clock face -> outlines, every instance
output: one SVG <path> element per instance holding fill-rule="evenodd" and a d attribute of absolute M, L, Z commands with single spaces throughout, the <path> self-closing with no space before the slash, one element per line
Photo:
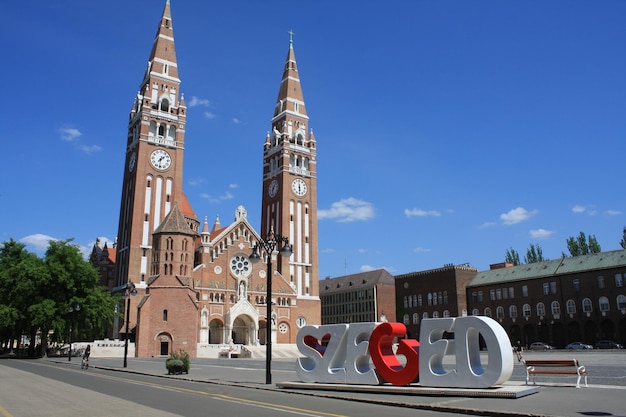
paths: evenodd
<path fill-rule="evenodd" d="M 156 168 L 160 170 L 164 170 L 170 167 L 172 160 L 169 154 L 165 150 L 161 149 L 156 149 L 158 150 L 153 151 L 150 158 L 152 165 Z"/>
<path fill-rule="evenodd" d="M 301 179 L 295 179 L 292 183 L 292 189 L 295 194 L 300 197 L 305 195 L 307 191 L 307 186 L 305 182 Z"/>
<path fill-rule="evenodd" d="M 269 185 L 268 194 L 271 197 L 277 196 L 276 195 L 278 191 L 279 185 L 277 180 L 273 180 Z"/>
<path fill-rule="evenodd" d="M 131 173 L 134 169 L 136 165 L 137 156 L 136 153 L 133 153 L 130 158 L 128 168 Z"/>

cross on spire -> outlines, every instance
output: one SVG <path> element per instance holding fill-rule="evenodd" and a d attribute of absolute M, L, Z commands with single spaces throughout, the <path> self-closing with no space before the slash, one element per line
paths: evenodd
<path fill-rule="evenodd" d="M 288 32 L 290 36 L 290 47 L 292 47 L 293 43 L 293 37 L 294 33 L 293 30 L 291 30 Z"/>

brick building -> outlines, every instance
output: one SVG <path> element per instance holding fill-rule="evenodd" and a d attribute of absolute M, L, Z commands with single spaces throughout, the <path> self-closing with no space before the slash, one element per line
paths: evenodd
<path fill-rule="evenodd" d="M 525 346 L 538 340 L 559 347 L 564 347 L 568 342 L 579 341 L 593 345 L 597 340 L 606 339 L 626 344 L 626 250 L 619 250 L 513 266 L 509 264 L 494 264 L 490 270 L 479 272 L 467 287 L 468 308 L 471 314 L 489 316 L 499 321 L 505 329 L 513 342 L 520 340 Z"/>
<path fill-rule="evenodd" d="M 260 135 L 259 152 L 263 159 L 263 172 L 258 174 L 259 190 L 263 192 L 261 234 L 248 223 L 246 209 L 241 206 L 236 209 L 234 221 L 222 228 L 218 217 L 210 231 L 205 217 L 203 229 L 183 190 L 183 157 L 186 149 L 193 149 L 193 143 L 186 143 L 187 108 L 181 92 L 170 3 L 166 0 L 145 71 L 129 116 L 118 232 L 115 246 L 104 250 L 97 244 L 92 252 L 93 263 L 99 267 L 111 289 L 133 284 L 139 294 L 130 298 L 129 329 L 135 341 L 136 356 L 144 357 L 164 355 L 182 348 L 193 356 L 214 356 L 213 348 L 222 344 L 260 345 L 269 339 L 277 343 L 295 343 L 298 328 L 308 324 L 320 324 L 318 269 L 316 162 L 316 141 L 310 129 L 291 37 L 272 119 L 270 133 Z M 261 263 L 253 265 L 249 258 L 253 249 L 277 235 L 287 238 L 293 247 L 293 254 L 289 257 L 260 250 Z M 117 321 L 113 337 L 126 325 Z M 272 291 L 269 298 L 267 293 L 268 279 L 272 279 Z M 267 267 L 270 259 L 273 267 L 268 277 Z M 267 306 L 271 301 L 271 317 L 267 317 Z M 271 336 L 265 333 L 271 319 Z M 116 275 L 111 279 L 111 261 Z"/>
<path fill-rule="evenodd" d="M 419 339 L 421 318 L 429 318 L 458 317 L 467 315 L 468 307 L 465 292 L 466 287 L 477 273 L 477 269 L 468 265 L 449 265 L 441 268 L 398 275 L 394 278 L 397 297 L 396 318 L 407 326 L 407 337 Z"/>
<path fill-rule="evenodd" d="M 327 278 L 321 281 L 319 285 L 322 313 L 322 324 L 350 323 L 357 322 L 396 321 L 395 310 L 396 298 L 394 277 L 383 269 L 370 271 L 334 278 Z"/>

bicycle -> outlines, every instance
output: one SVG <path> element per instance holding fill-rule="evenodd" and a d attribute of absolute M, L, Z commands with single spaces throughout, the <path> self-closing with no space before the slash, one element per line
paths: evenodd
<path fill-rule="evenodd" d="M 88 369 L 89 365 L 89 357 L 85 356 L 83 356 L 81 363 L 81 369 Z"/>

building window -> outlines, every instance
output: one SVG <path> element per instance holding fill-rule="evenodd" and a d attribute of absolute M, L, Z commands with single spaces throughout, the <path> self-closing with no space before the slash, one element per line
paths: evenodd
<path fill-rule="evenodd" d="M 413 306 L 416 307 L 417 307 L 418 303 L 417 305 L 417 297 L 418 296 L 414 295 L 412 297 L 413 302 Z"/>
<path fill-rule="evenodd" d="M 579 279 L 574 279 L 572 283 L 573 283 L 574 289 L 576 292 L 580 291 L 580 283 Z"/>
<path fill-rule="evenodd" d="M 548 283 L 543 283 L 543 295 L 548 295 L 550 290 L 550 284 Z"/>
<path fill-rule="evenodd" d="M 483 293 L 482 291 L 478 291 L 478 302 L 483 302 Z"/>
<path fill-rule="evenodd" d="M 408 297 L 406 296 L 405 295 L 403 299 L 404 303 L 404 308 L 408 308 Z"/>
<path fill-rule="evenodd" d="M 511 319 L 516 319 L 517 317 L 517 308 L 515 305 L 511 305 L 509 308 L 509 315 Z"/>
<path fill-rule="evenodd" d="M 167 321 L 168 319 L 168 310 L 164 309 L 166 310 L 163 310 L 163 321 Z"/>
<path fill-rule="evenodd" d="M 496 316 L 498 320 L 503 320 L 504 318 L 504 309 L 502 306 L 498 306 L 496 309 Z"/>
<path fill-rule="evenodd" d="M 554 282 L 550 282 L 550 290 L 551 294 L 557 294 L 557 287 L 556 282 L 552 281 Z"/>
<path fill-rule="evenodd" d="M 418 296 L 418 307 L 422 307 L 422 296 L 420 293 Z"/>
<path fill-rule="evenodd" d="M 413 319 L 413 324 L 415 325 L 419 324 L 419 317 L 418 313 L 414 313 L 412 317 Z"/>
<path fill-rule="evenodd" d="M 582 309 L 584 313 L 591 313 L 592 311 L 592 303 L 590 299 L 588 298 L 584 298 L 582 301 Z"/>
<path fill-rule="evenodd" d="M 409 323 L 409 315 L 407 314 L 406 313 L 403 317 L 403 323 L 406 325 L 410 324 Z"/>
<path fill-rule="evenodd" d="M 556 316 L 560 316 L 560 305 L 558 301 L 554 301 L 551 303 L 551 307 L 552 315 L 556 317 Z"/>
<path fill-rule="evenodd" d="M 495 299 L 495 291 L 496 290 L 492 289 L 490 291 L 490 299 L 491 301 L 495 301 L 496 297 Z"/>
<path fill-rule="evenodd" d="M 449 310 L 444 310 L 443 315 L 444 318 L 448 318 L 450 317 L 450 313 Z"/>
<path fill-rule="evenodd" d="M 448 303 L 448 296 L 447 291 L 444 291 L 443 294 L 443 301 L 444 305 L 447 305 Z"/>
<path fill-rule="evenodd" d="M 440 312 L 437 311 L 433 312 L 433 316 L 431 317 L 435 318 L 439 318 L 439 313 Z"/>
<path fill-rule="evenodd" d="M 622 310 L 626 309 L 626 296 L 619 294 L 621 295 L 618 295 L 616 300 L 618 309 Z"/>
<path fill-rule="evenodd" d="M 488 307 L 486 307 L 484 311 L 484 315 L 487 317 L 492 317 L 492 313 L 490 308 Z"/>
<path fill-rule="evenodd" d="M 472 300 L 474 303 L 478 302 L 477 292 L 475 291 L 473 292 L 472 293 Z"/>
<path fill-rule="evenodd" d="M 501 300 L 502 298 L 502 293 L 501 289 L 497 288 L 499 289 L 496 289 L 496 300 Z"/>
<path fill-rule="evenodd" d="M 538 317 L 544 317 L 545 315 L 545 306 L 542 302 L 538 302 L 536 308 Z"/>
<path fill-rule="evenodd" d="M 523 307 L 523 315 L 526 319 L 527 318 L 531 317 L 531 306 L 528 304 L 524 304 Z"/>
<path fill-rule="evenodd" d="M 423 319 L 428 319 L 428 316 L 429 318 L 428 312 L 424 312 L 423 315 Z"/>
<path fill-rule="evenodd" d="M 431 306 L 432 304 L 432 294 L 430 293 L 429 292 L 427 296 L 428 298 L 428 306 Z"/>
<path fill-rule="evenodd" d="M 568 314 L 572 315 L 576 313 L 576 306 L 574 300 L 570 299 L 566 301 L 566 309 Z"/>
<path fill-rule="evenodd" d="M 527 285 L 523 285 L 522 288 L 522 296 L 524 297 L 528 297 L 528 289 Z"/>
<path fill-rule="evenodd" d="M 509 299 L 513 299 L 514 297 L 514 287 L 509 287 L 508 289 L 509 295 Z"/>
<path fill-rule="evenodd" d="M 475 308 L 475 309 L 472 310 L 472 315 L 474 316 L 478 316 L 479 314 L 479 310 Z"/>
<path fill-rule="evenodd" d="M 503 288 L 502 291 L 502 296 L 504 300 L 508 299 L 508 293 L 507 288 Z"/>
<path fill-rule="evenodd" d="M 599 298 L 599 305 L 600 311 L 604 312 L 608 312 L 610 308 L 608 298 L 604 296 L 603 296 Z"/>
<path fill-rule="evenodd" d="M 604 278 L 603 276 L 599 276 L 597 279 L 598 283 L 598 288 L 603 289 L 605 288 Z"/>
<path fill-rule="evenodd" d="M 619 287 L 623 287 L 623 278 L 622 274 L 616 274 L 615 277 L 615 286 L 619 288 Z"/>

